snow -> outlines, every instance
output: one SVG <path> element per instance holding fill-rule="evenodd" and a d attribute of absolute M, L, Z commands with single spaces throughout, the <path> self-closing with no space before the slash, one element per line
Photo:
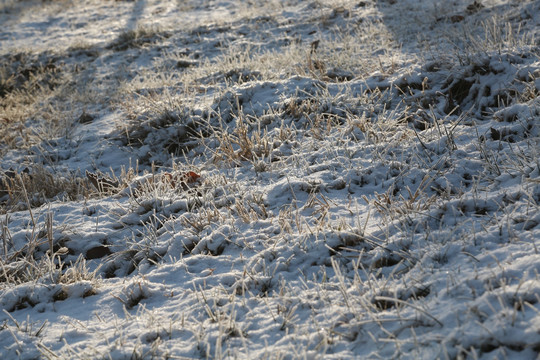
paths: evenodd
<path fill-rule="evenodd" d="M 540 4 L 536 1 L 393 1 L 93 1 L 44 2 L 0 0 L 0 125 L 4 141 L 0 142 L 0 176 L 10 180 L 10 168 L 26 181 L 25 191 L 0 187 L 1 233 L 0 268 L 0 358 L 226 358 L 327 359 L 386 358 L 535 359 L 540 351 L 540 211 L 539 54 Z M 86 170 L 119 182 L 121 188 L 100 194 L 85 178 Z M 201 175 L 200 182 L 181 187 L 169 181 L 191 170 Z M 25 101 L 19 102 L 12 86 L 33 92 Z M 11 127 L 18 118 L 22 127 Z"/>

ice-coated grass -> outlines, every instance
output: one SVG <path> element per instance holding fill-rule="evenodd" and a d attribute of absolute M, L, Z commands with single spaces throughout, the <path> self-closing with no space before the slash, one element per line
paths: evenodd
<path fill-rule="evenodd" d="M 539 320 L 540 154 L 539 122 L 540 62 L 537 38 L 539 2 L 351 1 L 72 2 L 59 12 L 62 2 L 5 2 L 0 5 L 1 32 L 0 65 L 0 178 L 0 358 L 126 358 L 373 359 L 381 358 L 448 359 L 535 358 L 540 350 Z M 195 182 L 185 180 L 190 170 L 202 176 Z M 109 185 L 94 187 L 97 178 Z"/>

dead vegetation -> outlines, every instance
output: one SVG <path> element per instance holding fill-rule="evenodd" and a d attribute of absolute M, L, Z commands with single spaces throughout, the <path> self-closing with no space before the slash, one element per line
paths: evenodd
<path fill-rule="evenodd" d="M 489 36 L 483 43 L 474 37 L 452 57 L 417 66 L 391 56 L 397 46 L 380 23 L 372 22 L 359 29 L 348 23 L 343 31 L 320 32 L 309 41 L 289 39 L 274 50 L 242 43 L 237 24 L 198 28 L 195 43 L 211 42 L 208 52 L 165 53 L 147 68 L 119 75 L 109 105 L 119 112 L 111 138 L 136 155 L 140 161 L 115 172 L 111 169 L 62 174 L 51 170 L 61 159 L 29 168 L 4 171 L 0 184 L 3 247 L 0 286 L 16 286 L 31 283 L 41 292 L 43 283 L 50 285 L 53 302 L 99 294 L 99 282 L 118 277 L 132 278 L 111 296 L 123 306 L 126 317 L 114 325 L 121 337 L 125 326 L 143 318 L 156 333 L 147 335 L 154 355 L 162 356 L 161 337 L 177 340 L 179 331 L 189 333 L 201 356 L 228 357 L 222 351 L 240 339 L 249 347 L 254 331 L 243 315 L 256 308 L 267 314 L 270 332 L 280 338 L 291 337 L 299 358 L 357 344 L 363 336 L 389 350 L 380 356 L 402 356 L 407 349 L 420 349 L 428 333 L 444 337 L 449 314 L 440 311 L 438 291 L 452 295 L 466 293 L 471 300 L 459 308 L 483 327 L 487 318 L 504 325 L 501 312 L 523 316 L 536 300 L 525 301 L 516 279 L 501 278 L 495 287 L 461 288 L 461 271 L 447 265 L 459 257 L 475 262 L 496 238 L 498 248 L 520 242 L 518 234 L 536 234 L 539 221 L 534 215 L 539 203 L 536 109 L 537 55 L 511 35 L 497 35 L 490 21 L 484 25 Z M 29 124 L 69 89 L 63 79 L 66 69 L 52 60 L 17 76 L 20 68 L 5 66 L 0 73 L 0 96 L 7 144 L 0 151 L 23 150 L 51 139 L 54 132 L 35 134 Z M 175 276 L 192 286 L 185 294 L 194 315 L 170 315 L 168 330 L 144 304 L 170 295 L 144 276 L 172 265 L 182 267 Z M 148 28 L 123 33 L 103 52 L 143 54 L 171 41 L 179 41 L 173 33 Z M 91 239 L 66 226 L 63 230 L 44 209 L 79 201 L 82 214 L 74 215 Z M 463 349 L 441 349 L 456 357 L 488 353 L 503 346 L 497 334 L 483 335 Z M 335 25 L 354 17 L 352 5 L 325 7 L 314 1 L 320 26 Z M 502 310 L 487 314 L 477 309 L 488 295 L 513 285 L 514 302 L 494 301 Z M 33 294 L 20 290 L 7 312 L 38 305 Z M 9 214 L 27 210 L 31 225 L 10 221 Z M 82 126 L 100 120 L 83 109 L 77 119 Z M 519 190 L 498 189 L 494 184 L 505 182 L 511 176 Z M 501 63 L 517 67 L 527 63 L 513 79 Z M 18 331 L 37 337 L 43 333 L 17 323 Z M 498 77 L 499 93 L 486 84 L 488 76 Z M 488 270 L 503 277 L 505 265 L 499 262 Z M 257 20 L 259 24 L 276 26 L 271 16 Z M 149 355 L 134 345 L 133 356 Z M 375 35 L 379 43 L 358 44 Z M 512 349 L 524 351 L 533 345 L 525 343 Z M 250 314 L 257 322 L 263 318 L 259 313 Z M 219 340 L 209 340 L 212 330 Z"/>

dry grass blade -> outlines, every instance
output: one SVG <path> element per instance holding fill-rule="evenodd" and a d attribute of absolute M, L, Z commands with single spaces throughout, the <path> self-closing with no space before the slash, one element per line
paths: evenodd
<path fill-rule="evenodd" d="M 422 313 L 427 316 L 433 320 L 442 327 L 444 326 L 442 322 L 432 315 L 427 312 L 426 310 L 422 309 L 417 306 L 405 301 L 395 298 L 383 296 L 377 296 L 376 295 L 375 300 L 380 301 L 393 302 L 401 304 L 412 308 Z"/>

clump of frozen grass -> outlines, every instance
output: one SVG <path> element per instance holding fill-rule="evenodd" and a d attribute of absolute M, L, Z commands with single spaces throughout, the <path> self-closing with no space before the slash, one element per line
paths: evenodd
<path fill-rule="evenodd" d="M 33 338 L 40 338 L 44 335 L 43 333 L 46 329 L 49 324 L 47 320 L 41 322 L 31 321 L 29 317 L 24 321 L 21 322 L 16 320 L 13 316 L 4 310 L 10 320 L 6 320 L 1 326 L 0 331 L 6 329 L 8 330 L 14 342 L 14 346 L 16 346 L 20 351 L 23 347 L 25 342 Z"/>
<path fill-rule="evenodd" d="M 533 32 L 528 32 L 513 22 L 509 21 L 507 17 L 499 14 L 482 20 L 476 20 L 472 22 L 467 22 L 453 29 L 450 29 L 442 38 L 451 45 L 452 52 L 448 53 L 441 52 L 441 48 L 435 44 L 430 45 L 425 53 L 432 54 L 433 60 L 443 62 L 447 61 L 456 62 L 460 65 L 473 65 L 478 64 L 478 59 L 482 59 L 494 53 L 501 55 L 514 52 L 523 53 L 528 53 L 537 46 L 537 40 Z"/>
<path fill-rule="evenodd" d="M 33 147 L 33 151 L 47 156 L 46 148 L 54 144 L 53 139 L 64 136 L 69 137 L 73 124 L 81 120 L 81 112 L 76 110 L 77 106 L 103 101 L 103 96 L 88 88 L 88 80 L 77 65 L 69 64 L 70 53 L 43 52 L 39 53 L 29 51 L 10 55 L 4 55 L 0 60 L 1 65 L 0 76 L 0 106 L 3 110 L 0 119 L 0 134 L 3 140 L 0 149 L 2 153 L 14 149 L 26 150 Z M 56 158 L 46 160 L 54 164 Z"/>
<path fill-rule="evenodd" d="M 0 132 L 4 145 L 0 151 L 5 151 L 10 148 L 25 148 L 38 142 L 29 124 L 29 118 L 35 115 L 36 109 L 40 107 L 42 102 L 54 93 L 53 89 L 59 85 L 56 65 L 51 62 L 45 63 L 39 62 L 33 63 L 31 54 L 22 53 L 10 58 L 4 57 L 5 61 L 9 61 L 10 65 L 3 64 L 0 73 L 0 105 L 3 109 L 2 114 Z"/>
<path fill-rule="evenodd" d="M 4 285 L 9 286 L 39 281 L 50 282 L 54 284 L 72 284 L 84 281 L 95 281 L 99 272 L 99 266 L 91 271 L 87 265 L 84 257 L 80 256 L 72 263 L 66 264 L 63 259 L 70 250 L 65 246 L 66 238 L 60 236 L 64 226 L 54 223 L 53 213 L 49 212 L 43 216 L 33 213 L 32 209 L 28 209 L 32 220 L 25 236 L 26 240 L 22 248 L 17 248 L 10 230 L 9 215 L 1 222 L 2 230 L 1 234 L 2 240 L 2 255 L 0 261 L 2 269 L 0 280 Z"/>
<path fill-rule="evenodd" d="M 251 161 L 255 166 L 259 166 L 260 170 L 264 170 L 264 159 L 269 157 L 273 148 L 274 143 L 266 132 L 260 129 L 258 130 L 249 129 L 254 125 L 248 124 L 248 120 L 244 119 L 244 116 L 241 112 L 236 120 L 236 125 L 232 131 L 229 131 L 223 127 L 219 128 L 211 127 L 213 131 L 204 139 L 202 139 L 203 143 L 216 143 L 212 147 L 208 146 L 207 148 L 213 155 L 210 160 L 216 164 L 236 164 L 240 165 L 243 161 Z M 252 123 L 256 124 L 256 120 Z"/>
<path fill-rule="evenodd" d="M 198 66 L 186 71 L 186 75 L 199 82 L 203 79 L 223 80 L 216 74 L 224 74 L 225 84 L 243 83 L 254 80 L 271 80 L 284 79 L 293 76 L 314 76 L 332 80 L 348 80 L 356 76 L 368 73 L 382 65 L 381 61 L 386 64 L 386 59 L 392 57 L 386 56 L 372 62 L 373 58 L 370 53 L 376 49 L 391 48 L 391 40 L 389 34 L 382 26 L 374 24 L 367 24 L 360 29 L 341 30 L 318 39 L 313 43 L 302 41 L 289 41 L 287 45 L 282 46 L 277 50 L 268 50 L 262 47 L 257 48 L 239 43 L 232 43 L 228 46 L 214 59 L 209 59 Z M 381 40 L 376 42 L 367 41 L 375 36 Z M 366 41 L 358 41 L 359 37 Z"/>
<path fill-rule="evenodd" d="M 128 30 L 121 33 L 116 40 L 111 43 L 108 48 L 118 51 L 124 51 L 130 48 L 139 48 L 151 43 L 154 43 L 164 39 L 170 36 L 170 33 L 164 31 L 158 27 L 154 26 L 138 26 L 133 30 Z"/>
<path fill-rule="evenodd" d="M 269 48 L 263 45 L 256 46 L 239 40 L 232 29 L 224 35 L 219 32 L 215 35 L 224 38 L 219 41 L 224 43 L 217 51 L 207 54 L 202 54 L 187 52 L 170 52 L 162 59 L 157 60 L 155 65 L 159 73 L 154 74 L 150 72 L 130 83 L 131 91 L 161 88 L 182 83 L 182 90 L 187 93 L 206 92 L 214 86 L 223 86 L 227 87 L 252 81 L 264 81 L 290 78 L 295 75 L 323 77 L 335 81 L 341 81 L 372 72 L 375 68 L 384 67 L 384 73 L 388 72 L 389 66 L 385 61 L 392 56 L 382 56 L 373 61 L 372 52 L 377 50 L 394 48 L 390 34 L 379 22 L 368 22 L 357 28 L 350 24 L 345 31 L 341 27 L 330 33 L 324 33 L 316 40 L 318 46 L 314 54 L 313 43 L 300 39 L 286 37 L 283 42 Z M 332 19 L 332 25 L 343 14 L 338 11 Z M 162 70 L 166 70 L 169 76 L 164 80 Z M 176 69 L 170 69 L 170 63 L 176 64 Z M 371 41 L 375 36 L 378 41 Z M 157 86 L 161 80 L 162 87 Z M 211 26 L 207 31 L 213 31 Z M 336 9 L 343 9 L 339 5 Z"/>
<path fill-rule="evenodd" d="M 120 320 L 116 339 L 95 353 L 112 353 L 129 348 L 134 358 L 164 353 L 162 339 L 194 335 L 188 339 L 197 349 L 188 355 L 219 358 L 234 355 L 234 349 L 261 347 L 253 335 L 264 321 L 274 338 L 291 344 L 267 351 L 265 356 L 281 356 L 288 346 L 293 357 L 314 357 L 342 347 L 355 351 L 365 343 L 376 344 L 379 356 L 396 357 L 431 346 L 433 339 L 448 336 L 446 325 L 457 320 L 441 311 L 440 301 L 465 294 L 471 301 L 458 309 L 482 323 L 487 317 L 503 324 L 502 316 L 521 317 L 527 305 L 519 293 L 510 305 L 494 286 L 474 286 L 479 277 L 460 269 L 470 263 L 459 262 L 459 271 L 453 267 L 460 256 L 474 262 L 495 247 L 511 246 L 504 241 L 518 242 L 518 231 L 534 231 L 539 222 L 533 215 L 538 206 L 538 192 L 535 186 L 539 167 L 536 148 L 537 130 L 521 107 L 496 113 L 497 122 L 469 121 L 453 108 L 446 112 L 432 103 L 427 93 L 445 91 L 445 85 L 420 78 L 371 88 L 328 76 L 328 64 L 338 51 L 326 39 L 316 45 L 304 44 L 297 58 L 304 76 L 318 79 L 318 85 L 284 93 L 273 109 L 260 113 L 237 100 L 247 93 L 266 89 L 253 86 L 266 81 L 279 88 L 289 77 L 259 78 L 258 66 L 247 57 L 222 61 L 220 71 L 205 69 L 206 74 L 218 74 L 208 84 L 240 95 L 213 103 L 218 105 L 203 116 L 206 134 L 197 139 L 202 145 L 186 156 L 209 175 L 200 194 L 173 191 L 166 182 L 154 181 L 114 198 L 130 209 L 120 218 L 120 227 L 133 228 L 134 236 L 125 240 L 117 256 L 125 256 L 126 262 L 116 261 L 120 276 L 134 272 L 154 276 L 151 269 L 180 261 L 195 289 L 181 294 L 195 299 L 187 320 L 175 316 L 171 331 L 156 330 L 132 341 L 122 327 L 137 324 L 139 316 L 155 327 L 151 312 L 144 311 L 144 301 L 155 294 L 148 281 L 136 279 L 114 296 L 126 307 L 124 323 Z M 181 96 L 161 102 L 160 89 L 151 95 L 145 94 L 134 102 L 148 107 L 145 140 L 179 120 L 161 122 L 161 116 L 182 109 Z M 461 349 L 449 349 L 450 357 L 481 353 L 503 344 L 498 334 L 480 335 Z M 494 283 L 508 264 L 499 260 L 489 271 Z M 523 179 L 519 192 L 500 190 L 493 184 L 506 183 L 518 184 Z M 499 289 L 509 281 L 515 294 L 522 284 L 503 276 Z M 380 73 L 391 79 L 396 69 L 382 65 Z M 491 316 L 488 308 L 500 304 L 504 314 Z M 425 124 L 415 124 L 416 110 L 423 110 Z M 149 75 L 147 87 L 159 87 L 160 80 Z M 528 207 L 527 216 L 515 216 L 520 206 Z M 174 87 L 175 78 L 163 80 L 163 87 Z M 337 67 L 354 66 L 345 59 Z M 231 80 L 219 75 L 230 70 Z M 455 280 L 468 275 L 468 282 Z M 252 68 L 246 73 L 235 68 Z M 227 263 L 221 268 L 210 264 Z M 459 336 L 450 342 L 461 343 Z"/>
<path fill-rule="evenodd" d="M 155 136 L 169 138 L 164 147 L 170 154 L 179 155 L 189 152 L 197 143 L 197 138 L 210 136 L 214 131 L 203 124 L 209 114 L 195 109 L 195 99 L 208 102 L 243 84 L 287 79 L 293 76 L 314 77 L 327 81 L 338 82 L 347 81 L 380 68 L 384 73 L 393 72 L 392 65 L 386 63 L 386 56 L 371 63 L 373 49 L 388 48 L 391 40 L 386 29 L 376 22 L 363 24 L 362 29 L 351 26 L 346 30 L 325 33 L 315 42 L 298 41 L 290 38 L 274 47 L 256 46 L 238 40 L 234 35 L 234 29 L 224 33 L 210 27 L 205 31 L 214 32 L 227 44 L 208 54 L 192 53 L 188 51 L 173 52 L 155 61 L 156 72 L 145 71 L 124 86 L 122 91 L 127 93 L 121 105 L 130 120 L 118 124 L 118 130 L 130 145 L 140 146 L 155 142 Z M 222 153 L 231 153 L 225 157 L 252 159 L 258 168 L 265 169 L 264 161 L 269 152 L 269 144 L 262 133 L 256 138 L 248 138 L 242 126 L 238 126 L 236 135 L 225 133 L 220 137 Z M 338 22 L 340 18 L 350 16 L 349 4 L 345 7 L 334 4 L 324 20 L 330 23 Z M 378 41 L 373 43 L 366 40 L 376 34 Z M 153 154 L 162 150 L 152 148 L 146 154 Z M 147 162 L 153 161 L 152 155 L 147 155 Z M 354 41 L 359 36 L 366 41 Z M 186 98 L 191 99 L 192 103 L 185 103 Z M 170 63 L 177 65 L 171 70 Z M 221 154 L 214 158 L 219 161 Z"/>
<path fill-rule="evenodd" d="M 536 46 L 536 40 L 533 34 L 526 33 L 522 35 L 520 26 L 516 26 L 502 17 L 496 16 L 480 22 L 481 33 L 475 36 L 475 32 L 464 29 L 464 33 L 469 35 L 462 38 L 462 44 L 461 49 L 466 55 L 467 62 L 458 52 L 456 56 L 462 64 L 466 63 L 470 64 L 473 60 L 473 55 L 476 54 L 495 52 L 499 54 L 509 51 L 525 51 L 532 46 Z"/>
<path fill-rule="evenodd" d="M 36 208 L 54 199 L 71 200 L 79 200 L 88 197 L 91 191 L 88 182 L 84 180 L 76 174 L 69 174 L 69 176 L 62 176 L 52 173 L 42 166 L 38 165 L 21 172 L 11 171 L 6 172 L 0 179 L 0 212 L 4 213 L 9 211 Z"/>

